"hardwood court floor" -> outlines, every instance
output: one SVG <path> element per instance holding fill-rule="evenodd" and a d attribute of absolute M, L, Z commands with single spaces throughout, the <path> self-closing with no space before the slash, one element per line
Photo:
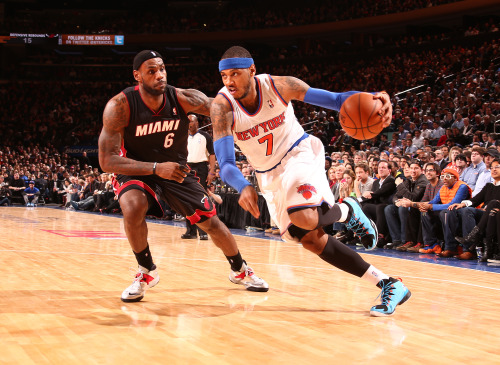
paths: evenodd
<path fill-rule="evenodd" d="M 120 218 L 45 208 L 1 207 L 0 212 L 0 266 L 2 270 L 0 297 L 0 364 L 359 364 L 500 364 L 500 274 L 364 254 L 364 258 L 390 275 L 401 277 L 413 293 L 412 298 L 397 310 L 393 317 L 381 318 L 369 317 L 369 309 L 380 292 L 377 288 L 331 267 L 299 246 L 278 241 L 237 236 L 241 252 L 258 274 L 267 280 L 271 288 L 268 293 L 252 293 L 228 281 L 228 263 L 211 241 L 180 240 L 184 228 L 149 223 L 149 242 L 161 275 L 161 282 L 149 291 L 142 302 L 125 304 L 119 298 L 122 290 L 131 283 L 136 263 L 123 232 L 123 224 Z"/>

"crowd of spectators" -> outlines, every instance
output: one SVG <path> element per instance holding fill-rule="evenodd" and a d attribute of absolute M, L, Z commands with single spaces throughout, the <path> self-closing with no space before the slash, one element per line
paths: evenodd
<path fill-rule="evenodd" d="M 493 174 L 477 179 L 484 171 L 491 172 L 492 158 L 500 151 L 495 125 L 500 116 L 500 60 L 499 39 L 494 38 L 479 44 L 441 47 L 410 51 L 398 51 L 372 59 L 337 59 L 331 63 L 322 58 L 309 62 L 293 61 L 294 57 L 284 52 L 284 58 L 259 60 L 259 73 L 296 76 L 316 87 L 337 91 L 350 90 L 387 90 L 393 97 L 393 124 L 378 137 L 363 142 L 348 137 L 340 127 L 337 113 L 294 101 L 297 118 L 307 132 L 321 139 L 327 152 L 325 167 L 335 196 L 339 201 L 348 196 L 359 198 L 369 216 L 376 222 L 380 234 L 378 247 L 410 252 L 431 252 L 449 257 L 474 258 L 471 247 L 482 246 L 477 243 L 458 246 L 453 226 L 437 227 L 435 223 L 444 219 L 444 213 L 434 213 L 433 206 L 443 207 L 448 221 L 460 222 L 463 218 L 458 214 L 452 219 L 447 207 L 463 203 L 438 194 L 441 188 L 439 171 L 445 171 L 445 183 L 464 185 L 460 200 L 473 199 L 493 178 Z M 0 87 L 0 96 L 4 102 L 0 104 L 0 203 L 29 205 L 51 203 L 69 210 L 87 210 L 103 212 L 119 212 L 119 205 L 112 188 L 111 177 L 99 171 L 86 156 L 74 157 L 65 152 L 65 146 L 96 145 L 100 129 L 102 109 L 108 99 L 130 84 L 130 62 L 123 70 L 113 68 L 51 67 L 51 74 L 42 67 L 26 74 L 26 78 L 40 81 L 9 81 Z M 218 73 L 199 66 L 169 66 L 169 82 L 179 87 L 200 89 L 208 95 L 214 95 L 221 85 Z M 238 165 L 246 178 L 255 183 L 253 168 L 240 153 Z M 217 178 L 211 188 L 216 194 L 233 191 Z M 352 242 L 356 239 L 338 225 L 332 227 L 345 242 Z M 465 239 L 478 221 L 469 222 L 458 236 Z M 211 134 L 210 118 L 200 116 L 200 125 Z M 104 76 L 112 69 L 117 74 L 108 80 Z M 63 81 L 70 71 L 72 81 Z M 436 242 L 430 237 L 442 237 L 442 242 Z M 418 185 L 420 196 L 412 191 Z M 466 36 L 474 37 L 473 28 Z M 406 224 L 417 219 L 419 224 Z M 169 217 L 175 213 L 167 210 Z"/>
<path fill-rule="evenodd" d="M 331 22 L 410 11 L 455 2 L 459 0 L 418 0 L 374 1 L 329 0 L 325 1 L 315 0 L 307 2 L 273 1 L 253 1 L 251 5 L 237 1 L 225 1 L 216 3 L 180 2 L 174 4 L 167 2 L 155 4 L 154 10 L 139 6 L 136 2 L 124 1 L 117 7 L 112 4 L 106 9 L 106 4 L 89 1 L 76 6 L 69 3 L 63 8 L 50 8 L 45 3 L 41 9 L 36 3 L 31 6 L 24 4 L 19 8 L 12 5 L 7 7 L 5 20 L 0 32 L 35 33 L 46 33 L 91 34 L 106 32 L 113 34 L 159 34 L 189 32 L 222 31 L 283 27 Z M 72 21 L 79 18 L 80 23 Z M 232 18 L 236 21 L 227 21 Z"/>

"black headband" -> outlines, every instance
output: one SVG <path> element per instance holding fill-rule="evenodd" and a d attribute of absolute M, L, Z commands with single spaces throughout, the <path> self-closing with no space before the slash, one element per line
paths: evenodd
<path fill-rule="evenodd" d="M 144 50 L 140 52 L 134 57 L 133 66 L 133 70 L 138 70 L 143 63 L 148 60 L 154 58 L 161 58 L 163 61 L 163 58 L 158 52 L 150 50 Z"/>

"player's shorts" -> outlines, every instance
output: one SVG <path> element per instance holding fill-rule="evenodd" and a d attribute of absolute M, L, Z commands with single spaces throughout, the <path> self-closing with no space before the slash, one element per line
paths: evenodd
<path fill-rule="evenodd" d="M 145 192 L 148 198 L 149 208 L 147 214 L 156 216 L 161 218 L 164 214 L 163 208 L 160 204 L 160 199 L 164 200 L 174 211 L 184 216 L 193 224 L 204 221 L 216 215 L 216 209 L 204 188 L 200 185 L 199 180 L 193 171 L 190 171 L 182 183 L 171 180 L 164 179 L 156 175 L 136 176 L 117 175 L 115 178 L 115 185 L 116 193 L 119 199 L 127 190 L 136 189 Z"/>
<path fill-rule="evenodd" d="M 297 242 L 288 232 L 291 222 L 288 212 L 297 208 L 317 207 L 325 203 L 331 207 L 336 202 L 328 182 L 325 170 L 325 151 L 322 142 L 312 135 L 303 140 L 287 154 L 275 168 L 269 171 L 256 174 L 261 192 L 266 200 L 271 217 L 277 225 L 284 240 Z"/>

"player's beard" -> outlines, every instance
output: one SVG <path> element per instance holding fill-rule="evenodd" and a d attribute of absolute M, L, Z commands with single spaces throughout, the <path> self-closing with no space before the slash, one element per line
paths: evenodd
<path fill-rule="evenodd" d="M 156 96 L 163 95 L 166 89 L 166 83 L 161 89 L 157 89 L 150 87 L 144 83 L 143 86 L 144 90 L 148 93 L 154 96 Z"/>
<path fill-rule="evenodd" d="M 242 95 L 243 96 L 238 97 L 234 97 L 235 100 L 241 100 L 247 97 L 250 91 L 251 87 L 251 83 L 249 81 L 248 86 L 244 91 Z"/>

